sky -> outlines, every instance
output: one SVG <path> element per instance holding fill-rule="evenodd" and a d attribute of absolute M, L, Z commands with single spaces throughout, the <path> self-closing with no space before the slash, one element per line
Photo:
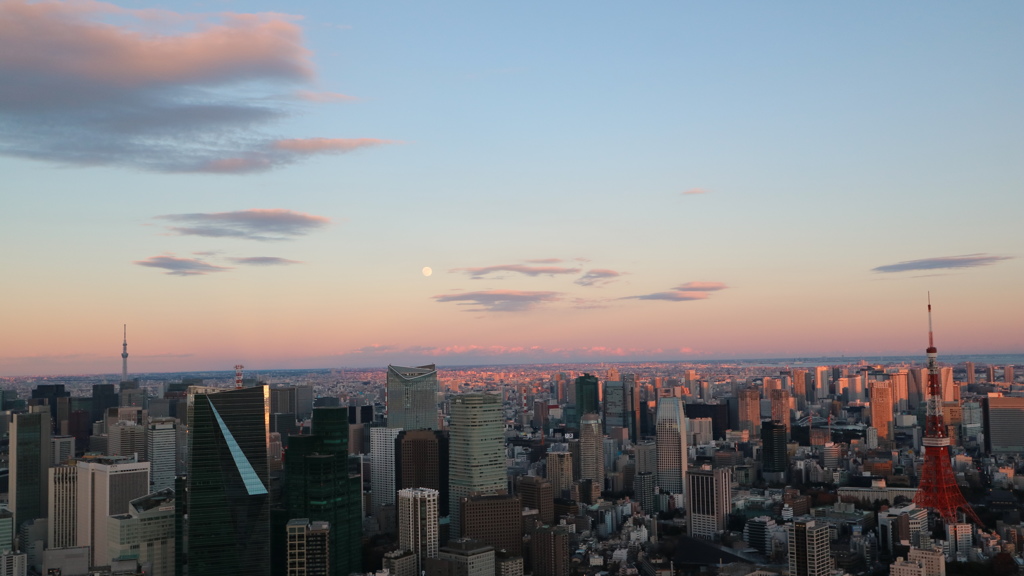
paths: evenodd
<path fill-rule="evenodd" d="M 1024 352 L 1024 3 L 651 2 L 637 5 L 607 2 L 136 2 L 0 0 L 0 375 L 117 373 L 126 323 L 132 372 L 294 368 L 364 367 L 432 362 L 444 365 L 924 354 L 930 291 L 939 355 Z"/>

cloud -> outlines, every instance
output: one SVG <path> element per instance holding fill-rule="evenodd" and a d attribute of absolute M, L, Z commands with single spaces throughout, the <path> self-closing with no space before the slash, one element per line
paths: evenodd
<path fill-rule="evenodd" d="M 561 300 L 559 292 L 539 291 L 492 290 L 483 291 L 437 295 L 432 297 L 439 302 L 456 302 L 462 306 L 473 306 L 466 311 L 482 311 L 507 312 L 526 311 L 541 303 Z"/>
<path fill-rule="evenodd" d="M 675 302 L 701 300 L 706 299 L 710 296 L 705 292 L 691 292 L 669 291 L 626 297 L 622 299 L 655 300 L 673 301 Z"/>
<path fill-rule="evenodd" d="M 278 257 L 258 256 L 256 257 L 233 257 L 229 259 L 232 263 L 242 265 L 267 266 L 276 266 L 285 265 L 300 264 L 303 262 Z"/>
<path fill-rule="evenodd" d="M 236 238 L 261 241 L 271 241 L 286 240 L 305 235 L 330 223 L 330 218 L 284 209 L 252 209 L 232 212 L 171 214 L 154 217 L 180 225 L 167 226 L 168 230 L 177 235 L 189 235 L 219 238 Z"/>
<path fill-rule="evenodd" d="M 273 169 L 307 157 L 312 151 L 263 134 L 259 130 L 294 113 L 299 102 L 341 101 L 343 94 L 294 90 L 315 80 L 315 72 L 296 17 L 274 13 L 181 14 L 163 10 L 133 10 L 94 0 L 47 1 L 6 0 L 0 1 L 0 145 L 0 154 L 70 165 L 107 165 L 165 172 L 243 173 Z M 336 144 L 313 152 L 342 152 L 366 147 L 370 139 L 326 139 L 355 145 Z M 295 95 L 283 103 L 267 97 L 283 90 Z"/>
<path fill-rule="evenodd" d="M 619 272 L 608 269 L 593 269 L 588 271 L 580 278 L 575 281 L 576 284 L 583 286 L 592 286 L 607 283 L 613 281 L 621 275 Z"/>
<path fill-rule="evenodd" d="M 525 260 L 525 262 L 535 264 L 551 264 L 560 263 L 564 260 L 557 258 L 542 258 L 540 259 L 533 259 Z"/>
<path fill-rule="evenodd" d="M 925 270 L 967 268 L 990 265 L 1001 261 L 1013 259 L 1013 257 L 1005 256 L 998 256 L 978 253 L 958 256 L 941 257 L 899 262 L 894 264 L 879 266 L 871 270 L 879 273 L 890 273 L 917 270 Z"/>
<path fill-rule="evenodd" d="M 687 282 L 675 287 L 670 291 L 661 292 L 625 297 L 619 299 L 656 300 L 678 302 L 691 301 L 708 299 L 711 295 L 711 292 L 719 291 L 727 288 L 726 284 L 719 282 L 712 282 L 697 281 L 693 282 Z"/>
<path fill-rule="evenodd" d="M 698 188 L 694 188 L 685 191 L 680 194 L 685 195 L 699 195 L 708 193 L 708 191 L 704 189 Z"/>
<path fill-rule="evenodd" d="M 550 275 L 573 274 L 580 272 L 581 268 L 573 268 L 554 266 L 531 266 L 516 264 L 501 265 L 482 267 L 459 268 L 451 269 L 450 272 L 464 272 L 475 278 L 481 278 L 492 273 L 503 272 L 511 272 L 518 273 L 534 277 L 542 275 Z"/>
<path fill-rule="evenodd" d="M 678 291 L 687 292 L 689 291 L 700 292 L 718 291 L 727 288 L 726 284 L 719 282 L 698 282 L 687 282 L 676 287 L 672 290 Z"/>
<path fill-rule="evenodd" d="M 297 97 L 306 101 L 322 103 L 339 102 L 345 102 L 356 101 L 359 99 L 349 95 L 333 92 L 300 90 L 296 94 Z"/>
<path fill-rule="evenodd" d="M 374 344 L 354 349 L 352 352 L 358 354 L 371 353 L 388 352 L 395 351 L 398 347 L 394 345 L 382 345 Z"/>
<path fill-rule="evenodd" d="M 160 268 L 168 271 L 165 274 L 181 276 L 189 276 L 204 275 L 209 273 L 226 271 L 232 269 L 229 267 L 217 266 L 198 259 L 188 258 L 180 258 L 173 255 L 162 255 L 160 256 L 152 256 L 133 263 L 142 266 Z"/>
<path fill-rule="evenodd" d="M 367 138 L 349 139 L 325 138 L 307 138 L 305 139 L 287 139 L 275 141 L 272 148 L 279 150 L 297 154 L 334 153 L 341 153 L 350 152 L 362 148 L 394 143 L 386 140 Z"/>

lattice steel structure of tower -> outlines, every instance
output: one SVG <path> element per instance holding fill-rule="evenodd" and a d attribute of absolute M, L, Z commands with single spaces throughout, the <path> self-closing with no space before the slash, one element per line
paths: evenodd
<path fill-rule="evenodd" d="M 937 360 L 937 349 L 934 344 L 931 315 L 930 297 L 928 306 L 929 326 L 929 345 L 926 351 L 928 367 L 928 386 L 925 436 L 922 441 L 925 448 L 925 458 L 920 481 L 914 500 L 915 504 L 920 507 L 930 509 L 939 515 L 947 525 L 958 523 L 958 511 L 962 511 L 967 518 L 980 527 L 984 524 L 966 501 L 957 484 L 951 463 L 949 447 L 950 443 L 943 417 L 943 402 Z"/>

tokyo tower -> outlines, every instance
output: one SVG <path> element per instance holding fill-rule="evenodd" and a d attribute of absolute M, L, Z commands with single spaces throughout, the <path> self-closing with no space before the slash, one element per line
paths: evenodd
<path fill-rule="evenodd" d="M 958 511 L 962 511 L 968 519 L 980 527 L 984 525 L 965 499 L 957 484 L 951 463 L 949 447 L 950 443 L 943 417 L 942 394 L 937 363 L 937 350 L 934 344 L 932 328 L 930 296 L 928 306 L 929 328 L 929 345 L 926 351 L 928 366 L 928 381 L 926 427 L 923 443 L 925 450 L 925 457 L 919 485 L 913 501 L 917 506 L 932 510 L 938 514 L 947 525 L 958 522 Z"/>

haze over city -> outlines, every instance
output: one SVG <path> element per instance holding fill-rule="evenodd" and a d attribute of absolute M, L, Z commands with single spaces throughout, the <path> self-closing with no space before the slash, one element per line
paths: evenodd
<path fill-rule="evenodd" d="M 1011 2 L 960 4 L 654 3 L 638 7 L 598 3 L 479 5 L 474 3 L 44 2 L 0 1 L 0 265 L 5 306 L 0 309 L 0 375 L 115 373 L 126 323 L 133 372 L 207 370 L 366 367 L 427 362 L 450 365 L 568 362 L 671 361 L 780 357 L 921 355 L 926 332 L 925 297 L 930 290 L 942 355 L 1024 352 L 1022 229 L 1024 5 Z"/>

